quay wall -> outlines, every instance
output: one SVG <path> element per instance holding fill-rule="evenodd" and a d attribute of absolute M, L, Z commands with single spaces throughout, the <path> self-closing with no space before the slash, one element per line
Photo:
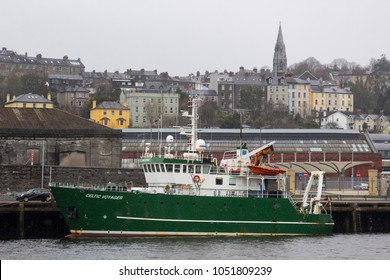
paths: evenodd
<path fill-rule="evenodd" d="M 62 182 L 75 183 L 80 182 L 92 184 L 114 182 L 131 184 L 135 186 L 145 185 L 145 179 L 141 169 L 115 168 L 80 167 L 45 166 L 43 172 L 43 187 L 48 188 L 49 181 L 56 182 Z M 41 187 L 42 181 L 42 166 L 0 165 L 0 195 L 4 195 L 8 193 L 15 194 L 19 193 L 34 187 Z"/>

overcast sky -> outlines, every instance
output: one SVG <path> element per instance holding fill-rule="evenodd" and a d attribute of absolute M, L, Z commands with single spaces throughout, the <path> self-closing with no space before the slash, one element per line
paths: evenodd
<path fill-rule="evenodd" d="M 155 0 L 23 0 L 0 0 L 0 46 L 31 56 L 41 53 L 43 57 L 58 58 L 68 55 L 70 59 L 80 58 L 85 65 L 87 71 L 118 71 L 123 72 L 127 69 L 157 70 L 172 75 L 185 75 L 192 73 L 219 70 L 237 71 L 241 65 L 249 69 L 267 66 L 272 67 L 272 62 L 279 24 L 281 23 L 288 61 L 288 65 L 300 62 L 309 57 L 314 57 L 324 65 L 336 58 L 344 58 L 350 62 L 355 62 L 363 66 L 368 65 L 371 58 L 377 59 L 383 54 L 390 59 L 390 0 L 328 0 L 324 1 L 304 0 Z"/>

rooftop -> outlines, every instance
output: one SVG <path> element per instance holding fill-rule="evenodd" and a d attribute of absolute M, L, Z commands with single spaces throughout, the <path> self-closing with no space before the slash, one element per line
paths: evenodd
<path fill-rule="evenodd" d="M 55 134 L 63 137 L 67 137 L 75 134 L 84 136 L 97 135 L 110 135 L 118 137 L 116 131 L 99 124 L 55 108 L 54 109 L 34 108 L 0 108 L 0 137 L 7 137 L 40 136 L 52 135 Z"/>

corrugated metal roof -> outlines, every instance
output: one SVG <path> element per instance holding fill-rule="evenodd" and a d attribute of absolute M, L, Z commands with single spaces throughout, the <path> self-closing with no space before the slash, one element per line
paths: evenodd
<path fill-rule="evenodd" d="M 112 130 L 112 129 L 77 116 L 58 109 L 24 108 L 0 108 L 0 130 L 17 129 L 60 129 L 64 130 L 69 129 L 83 129 L 106 130 Z"/>

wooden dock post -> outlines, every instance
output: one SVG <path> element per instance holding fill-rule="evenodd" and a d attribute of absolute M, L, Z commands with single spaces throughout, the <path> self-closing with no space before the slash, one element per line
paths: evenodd
<path fill-rule="evenodd" d="M 378 184 L 378 171 L 375 169 L 369 169 L 368 172 L 368 181 L 369 191 L 369 195 L 379 195 Z"/>
<path fill-rule="evenodd" d="M 287 175 L 289 179 L 289 191 L 293 193 L 295 193 L 295 171 L 294 169 L 290 169 L 288 170 L 287 171 Z"/>
<path fill-rule="evenodd" d="M 18 229 L 19 235 L 19 239 L 24 239 L 25 237 L 25 206 L 24 202 L 19 202 L 19 225 Z"/>

